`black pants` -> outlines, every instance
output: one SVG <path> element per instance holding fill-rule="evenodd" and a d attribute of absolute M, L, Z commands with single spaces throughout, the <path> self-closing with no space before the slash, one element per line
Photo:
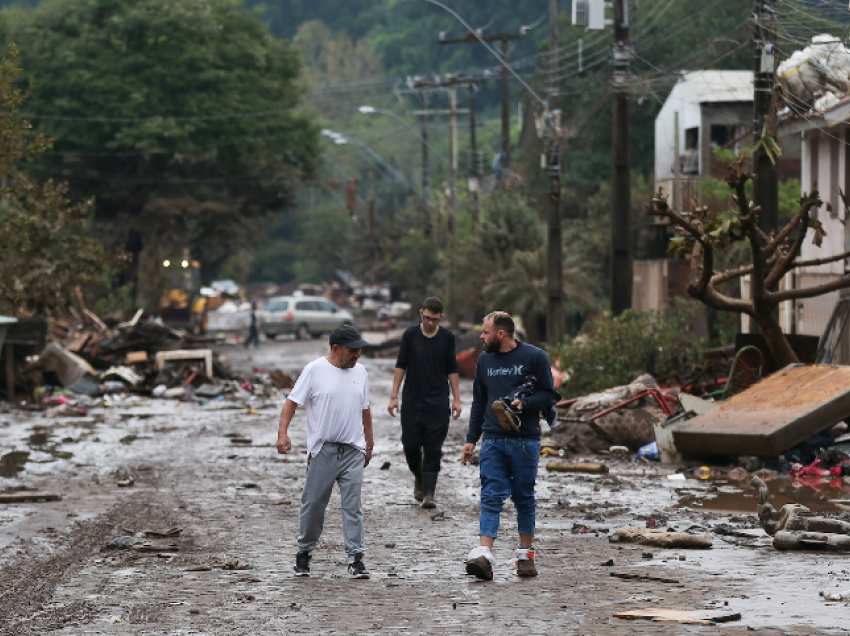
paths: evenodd
<path fill-rule="evenodd" d="M 255 347 L 259 347 L 259 331 L 257 327 L 253 326 L 250 328 L 249 335 L 245 343 L 245 348 L 248 348 L 253 341 Z"/>
<path fill-rule="evenodd" d="M 439 473 L 442 455 L 442 447 L 448 432 L 451 413 L 450 407 L 431 409 L 401 409 L 401 423 L 402 433 L 401 438 L 406 460 L 411 471 L 415 476 L 424 473 Z"/>

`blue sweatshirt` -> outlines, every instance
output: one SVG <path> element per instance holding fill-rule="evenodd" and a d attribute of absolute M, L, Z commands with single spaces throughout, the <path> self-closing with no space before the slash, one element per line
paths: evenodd
<path fill-rule="evenodd" d="M 540 438 L 540 416 L 555 404 L 556 398 L 549 359 L 544 351 L 532 345 L 517 342 L 517 348 L 505 353 L 481 353 L 477 363 L 473 387 L 473 397 L 466 443 L 477 443 L 482 434 L 485 439 L 513 437 L 527 437 Z M 498 422 L 492 408 L 492 403 L 499 398 L 507 396 L 517 389 L 530 374 L 537 380 L 537 392 L 522 399 L 521 430 L 516 433 L 504 430 Z"/>

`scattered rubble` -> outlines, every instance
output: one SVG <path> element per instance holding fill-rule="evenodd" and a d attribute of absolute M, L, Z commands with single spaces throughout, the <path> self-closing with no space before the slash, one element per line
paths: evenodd
<path fill-rule="evenodd" d="M 659 529 L 628 526 L 615 531 L 609 538 L 610 542 L 633 543 L 668 548 L 683 548 L 704 549 L 712 547 L 711 538 L 682 532 L 673 532 Z"/>
<path fill-rule="evenodd" d="M 850 522 L 814 515 L 809 508 L 798 504 L 786 504 L 778 511 L 768 502 L 769 492 L 767 485 L 759 477 L 754 477 L 750 484 L 759 491 L 758 518 L 765 531 L 774 537 L 774 547 L 779 550 L 800 550 L 809 549 L 833 551 L 850 551 Z"/>
<path fill-rule="evenodd" d="M 294 379 L 278 369 L 267 370 L 255 367 L 251 376 L 230 374 L 228 358 L 209 348 L 218 341 L 214 337 L 194 335 L 154 321 L 141 321 L 141 310 L 130 321 L 110 327 L 88 309 L 82 316 L 57 320 L 46 326 L 51 341 L 23 364 L 18 363 L 12 382 L 25 390 L 35 401 L 25 400 L 27 408 L 48 409 L 48 417 L 74 417 L 85 415 L 84 408 L 97 405 L 88 399 L 130 394 L 196 402 L 211 400 L 242 401 L 257 398 L 275 399 L 288 393 L 294 384 Z"/>

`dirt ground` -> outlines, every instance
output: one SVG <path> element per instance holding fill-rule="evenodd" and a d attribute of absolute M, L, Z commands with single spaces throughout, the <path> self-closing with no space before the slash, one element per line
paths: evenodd
<path fill-rule="evenodd" d="M 516 528 L 512 506 L 508 505 L 495 551 L 498 565 L 494 582 L 480 582 L 464 575 L 463 558 L 477 542 L 477 469 L 458 462 L 471 398 L 471 383 L 463 381 L 464 415 L 452 424 L 435 512 L 417 508 L 399 442 L 399 423 L 386 413 L 394 360 L 362 360 L 369 372 L 377 449 L 363 485 L 369 580 L 349 580 L 345 571 L 338 494 L 332 496 L 322 543 L 314 554 L 312 578 L 293 578 L 299 498 L 306 468 L 304 414 L 297 414 L 291 430 L 295 452 L 281 457 L 274 448 L 280 404 L 241 404 L 213 401 L 203 406 L 162 400 L 140 400 L 91 411 L 86 417 L 55 420 L 13 412 L 0 414 L 0 456 L 14 450 L 31 451 L 20 472 L 8 460 L 1 465 L 0 489 L 25 488 L 60 493 L 61 501 L 0 505 L 0 634 L 356 634 L 367 633 L 448 634 L 796 634 L 847 633 L 846 605 L 821 601 L 818 592 L 850 589 L 850 559 L 842 554 L 776 553 L 768 539 L 712 536 L 715 547 L 705 551 L 667 550 L 609 543 L 607 531 L 655 520 L 663 527 L 711 526 L 724 522 L 743 528 L 755 528 L 755 501 L 731 486 L 693 480 L 674 482 L 663 477 L 672 468 L 615 461 L 608 477 L 547 472 L 541 459 L 537 539 L 539 578 L 519 580 L 512 567 Z M 297 374 L 306 362 L 325 353 L 325 340 L 268 342 L 258 350 L 225 349 L 235 368 L 274 367 Z M 714 626 L 629 621 L 613 618 L 613 613 L 649 607 L 726 610 L 741 613 L 741 620 Z M 158 546 L 152 553 L 104 549 L 117 536 L 182 527 L 180 538 L 132 539 Z M 731 495 L 741 506 L 737 512 L 710 511 L 700 502 Z M 646 574 L 666 581 L 619 579 L 611 574 Z M 119 489 L 117 481 L 133 475 L 134 486 Z M 234 559 L 252 569 L 223 570 Z M 234 444 L 233 435 L 250 439 L 249 444 Z"/>

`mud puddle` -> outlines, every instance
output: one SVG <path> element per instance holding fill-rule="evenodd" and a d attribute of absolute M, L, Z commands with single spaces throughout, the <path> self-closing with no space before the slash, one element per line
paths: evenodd
<path fill-rule="evenodd" d="M 780 477 L 767 482 L 770 492 L 769 502 L 777 509 L 786 504 L 802 504 L 814 512 L 839 514 L 850 512 L 850 483 L 842 479 L 797 479 L 786 477 Z M 705 511 L 755 514 L 758 503 L 758 493 L 745 482 L 717 479 L 715 480 L 689 480 L 676 490 L 680 494 L 677 507 Z M 688 483 L 695 483 L 692 488 Z"/>
<path fill-rule="evenodd" d="M 29 451 L 13 451 L 0 456 L 0 476 L 7 478 L 13 478 L 23 469 L 30 455 Z"/>

